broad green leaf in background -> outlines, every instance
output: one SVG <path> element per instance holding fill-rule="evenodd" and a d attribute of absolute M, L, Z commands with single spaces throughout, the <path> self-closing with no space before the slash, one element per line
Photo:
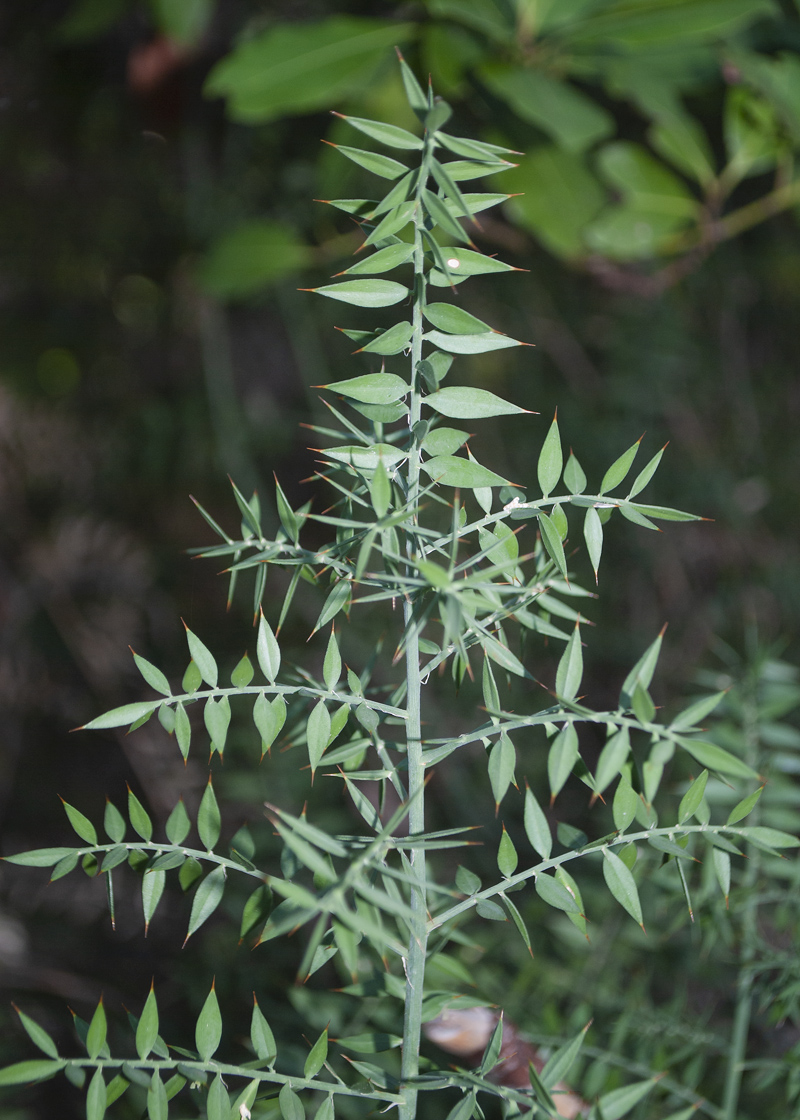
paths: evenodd
<path fill-rule="evenodd" d="M 413 32 L 413 25 L 394 21 L 362 19 L 346 16 L 334 16 L 318 23 L 306 22 L 280 24 L 249 40 L 243 42 L 214 67 L 204 87 L 207 97 L 226 97 L 228 113 L 235 120 L 252 123 L 269 121 L 283 115 L 305 113 L 330 107 L 355 91 L 366 87 L 393 47 L 408 40 Z"/>
<path fill-rule="evenodd" d="M 606 110 L 566 81 L 556 79 L 535 68 L 492 64 L 481 67 L 480 77 L 494 94 L 506 101 L 520 118 L 534 124 L 552 138 L 559 146 L 572 153 L 580 153 L 613 133 L 615 128 L 613 117 Z"/>
<path fill-rule="evenodd" d="M 600 212 L 606 200 L 605 192 L 582 158 L 558 147 L 546 145 L 537 148 L 520 162 L 519 167 L 504 174 L 503 185 L 511 192 L 520 192 L 520 196 L 510 200 L 507 208 L 512 219 L 533 232 L 545 248 L 560 258 L 580 258 L 587 252 L 582 232 Z"/>
<path fill-rule="evenodd" d="M 201 285 L 209 294 L 224 302 L 234 302 L 249 298 L 264 288 L 306 268 L 311 261 L 311 250 L 287 223 L 261 219 L 254 219 L 240 224 L 216 238 L 201 261 L 198 274 Z"/>

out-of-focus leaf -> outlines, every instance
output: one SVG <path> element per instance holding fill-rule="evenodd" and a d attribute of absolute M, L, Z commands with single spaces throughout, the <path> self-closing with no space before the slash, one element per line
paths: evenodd
<path fill-rule="evenodd" d="M 548 135 L 560 146 L 572 153 L 579 153 L 613 133 L 615 128 L 613 118 L 606 110 L 566 81 L 556 79 L 536 68 L 493 64 L 488 64 L 480 69 L 480 77 L 494 93 L 508 103 L 519 117 L 534 124 Z"/>
<path fill-rule="evenodd" d="M 252 123 L 268 121 L 285 114 L 305 113 L 327 108 L 367 85 L 389 49 L 411 37 L 413 25 L 389 21 L 363 19 L 338 15 L 319 22 L 281 23 L 237 47 L 212 69 L 204 90 L 209 97 L 227 97 L 229 114 L 235 120 Z"/>
<path fill-rule="evenodd" d="M 271 284 L 277 283 L 307 267 L 310 262 L 311 250 L 287 223 L 261 219 L 255 219 L 240 224 L 220 236 L 209 248 L 199 265 L 198 276 L 202 287 L 211 295 L 222 301 L 233 302 L 248 298 Z"/>
<path fill-rule="evenodd" d="M 507 172 L 503 182 L 507 189 L 521 194 L 509 202 L 508 209 L 512 217 L 524 227 L 531 230 L 545 247 L 558 257 L 573 258 L 585 255 L 583 231 L 600 212 L 606 200 L 605 192 L 596 178 L 577 155 L 554 146 L 538 147 L 532 154 L 522 159 L 518 167 Z"/>

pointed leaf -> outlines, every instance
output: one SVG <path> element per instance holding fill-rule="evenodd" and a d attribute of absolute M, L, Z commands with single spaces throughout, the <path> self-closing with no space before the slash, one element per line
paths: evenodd
<path fill-rule="evenodd" d="M 152 822 L 138 798 L 134 794 L 128 787 L 128 812 L 130 823 L 138 835 L 143 839 L 148 842 L 152 839 L 152 833 L 153 829 Z"/>
<path fill-rule="evenodd" d="M 577 733 L 573 724 L 567 724 L 553 740 L 548 755 L 548 777 L 552 798 L 556 797 L 563 787 L 579 758 L 579 746 Z"/>
<path fill-rule="evenodd" d="M 568 700 L 574 699 L 580 686 L 583 673 L 583 659 L 579 623 L 576 623 L 574 630 L 559 661 L 556 678 L 556 692 L 558 696 Z"/>
<path fill-rule="evenodd" d="M 552 876 L 543 873 L 536 876 L 535 881 L 535 888 L 537 893 L 547 905 L 568 913 L 579 914 L 579 907 L 574 897 L 567 889 Z"/>
<path fill-rule="evenodd" d="M 96 831 L 93 825 L 84 814 L 66 802 L 62 800 L 62 805 L 74 830 L 81 839 L 92 845 L 97 844 L 97 836 Z"/>
<path fill-rule="evenodd" d="M 107 1095 L 102 1068 L 96 1068 L 88 1087 L 86 1101 L 86 1112 L 87 1120 L 103 1120 L 106 1111 Z"/>
<path fill-rule="evenodd" d="M 58 1059 L 58 1052 L 55 1043 L 48 1033 L 37 1023 L 22 1012 L 16 1005 L 13 1005 L 16 1012 L 24 1029 L 35 1045 L 50 1058 Z"/>
<path fill-rule="evenodd" d="M 328 1032 L 326 1027 L 313 1046 L 306 1059 L 304 1067 L 304 1078 L 311 1079 L 317 1075 L 323 1067 L 327 1059 L 328 1043 Z"/>
<path fill-rule="evenodd" d="M 400 127 L 382 122 L 340 114 L 335 114 L 350 125 L 379 142 L 391 147 L 408 150 L 420 150 L 423 146 L 423 141 L 412 133 Z"/>
<path fill-rule="evenodd" d="M 510 878 L 514 873 L 518 865 L 518 855 L 511 839 L 503 825 L 501 838 L 498 850 L 497 861 L 498 869 L 505 878 Z"/>
<path fill-rule="evenodd" d="M 465 386 L 463 387 L 446 387 L 424 398 L 424 404 L 434 409 L 441 414 L 453 418 L 483 418 L 503 415 L 524 414 L 526 410 L 504 400 L 490 391 Z"/>
<path fill-rule="evenodd" d="M 638 474 L 628 495 L 628 499 L 632 498 L 645 488 L 653 476 L 659 464 L 664 452 L 666 444 L 650 461 L 644 469 Z"/>
<path fill-rule="evenodd" d="M 604 475 L 598 494 L 603 495 L 608 491 L 613 489 L 621 483 L 629 472 L 638 451 L 641 438 L 618 458 L 609 468 Z"/>
<path fill-rule="evenodd" d="M 182 703 L 177 703 L 175 711 L 175 730 L 176 738 L 182 755 L 185 761 L 189 753 L 191 738 L 191 726 L 189 718 Z"/>
<path fill-rule="evenodd" d="M 224 866 L 220 865 L 208 874 L 199 885 L 194 897 L 187 933 L 186 940 L 198 930 L 217 908 L 222 898 L 226 883 L 226 874 Z"/>
<path fill-rule="evenodd" d="M 620 1120 L 655 1086 L 656 1078 L 635 1083 L 609 1092 L 600 1097 L 598 1104 L 599 1113 L 604 1120 Z"/>
<path fill-rule="evenodd" d="M 155 993 L 152 985 L 136 1029 L 135 1043 L 138 1056 L 143 1060 L 149 1056 L 155 1045 L 158 1037 L 159 1017 Z"/>
<path fill-rule="evenodd" d="M 218 701 L 210 697 L 204 705 L 204 722 L 211 738 L 211 750 L 223 755 L 231 714 L 230 703 L 227 696 L 222 696 Z"/>
<path fill-rule="evenodd" d="M 564 473 L 564 483 L 571 494 L 576 495 L 584 493 L 587 482 L 586 476 L 573 452 L 571 450 Z"/>
<path fill-rule="evenodd" d="M 602 552 L 603 540 L 603 524 L 595 507 L 591 506 L 586 509 L 583 531 L 588 553 L 597 582 L 599 565 Z"/>
<path fill-rule="evenodd" d="M 186 627 L 186 635 L 189 648 L 192 659 L 200 673 L 202 678 L 210 687 L 216 688 L 218 680 L 218 670 L 215 660 L 207 648 L 193 632 Z"/>
<path fill-rule="evenodd" d="M 527 837 L 535 851 L 545 860 L 549 859 L 552 849 L 552 837 L 550 827 L 543 811 L 530 788 L 526 787 L 524 811 L 524 824 Z"/>
<path fill-rule="evenodd" d="M 422 468 L 434 481 L 447 486 L 464 489 L 476 489 L 508 485 L 508 481 L 475 461 L 456 456 L 438 455 L 422 464 Z"/>
<path fill-rule="evenodd" d="M 704 770 L 692 783 L 680 802 L 678 813 L 678 820 L 682 825 L 693 816 L 703 801 L 708 777 L 708 771 Z"/>
<path fill-rule="evenodd" d="M 254 996 L 254 1003 L 251 1024 L 251 1044 L 258 1059 L 272 1066 L 276 1058 L 277 1051 L 273 1033 L 266 1019 L 260 1009 Z"/>
<path fill-rule="evenodd" d="M 324 700 L 320 699 L 312 710 L 307 722 L 307 744 L 312 777 L 329 742 L 331 727 L 331 718 Z"/>
<path fill-rule="evenodd" d="M 99 730 L 131 725 L 148 716 L 160 706 L 160 701 L 154 702 L 143 702 L 128 704 L 114 709 L 96 718 L 83 726 L 83 730 Z"/>
<path fill-rule="evenodd" d="M 257 642 L 257 656 L 262 672 L 273 685 L 280 669 L 281 657 L 279 644 L 270 626 L 262 612 L 261 612 Z"/>
<path fill-rule="evenodd" d="M 231 674 L 231 682 L 234 687 L 239 688 L 245 688 L 252 682 L 254 675 L 254 669 L 246 652 L 237 664 Z"/>
<path fill-rule="evenodd" d="M 169 683 L 163 672 L 146 660 L 133 652 L 134 661 L 142 676 L 148 684 L 157 691 L 166 696 L 171 696 L 171 689 Z"/>
<path fill-rule="evenodd" d="M 603 848 L 604 859 L 603 870 L 605 880 L 612 895 L 640 926 L 642 926 L 642 915 L 641 906 L 635 881 L 631 872 L 617 855 L 609 849 Z"/>
<path fill-rule="evenodd" d="M 503 334 L 493 331 L 471 334 L 446 334 L 436 329 L 425 333 L 423 337 L 438 349 L 453 354 L 479 354 L 522 345 L 522 343 Z"/>
<path fill-rule="evenodd" d="M 217 1075 L 212 1082 L 207 1095 L 206 1110 L 207 1120 L 231 1120 L 231 1106 L 230 1099 L 224 1084 L 221 1073 Z"/>
<path fill-rule="evenodd" d="M 97 1059 L 106 1044 L 107 1030 L 107 1020 L 101 997 L 90 1023 L 86 1039 L 86 1046 L 90 1059 Z"/>
<path fill-rule="evenodd" d="M 703 766 L 718 773 L 738 778 L 757 779 L 758 775 L 755 771 L 740 759 L 716 744 L 682 737 L 679 741 L 682 747 Z"/>
<path fill-rule="evenodd" d="M 195 1037 L 197 1050 L 203 1063 L 208 1063 L 218 1048 L 221 1038 L 222 1024 L 217 997 L 213 985 L 196 1020 Z"/>
<path fill-rule="evenodd" d="M 542 541 L 548 554 L 555 563 L 562 576 L 567 579 L 567 572 L 566 559 L 560 533 L 551 518 L 541 510 L 539 516 L 539 522 Z"/>
<path fill-rule="evenodd" d="M 329 593 L 312 632 L 316 632 L 333 619 L 349 602 L 351 591 L 351 583 L 345 578 L 336 583 Z"/>
<path fill-rule="evenodd" d="M 191 824 L 187 811 L 181 797 L 171 812 L 166 823 L 165 829 L 167 837 L 172 844 L 181 845 L 184 841 L 190 830 Z"/>
<path fill-rule="evenodd" d="M 455 304 L 447 303 L 433 303 L 427 305 L 424 310 L 425 318 L 435 327 L 452 335 L 465 335 L 484 334 L 491 331 L 490 326 L 467 312 Z"/>
<path fill-rule="evenodd" d="M 763 786 L 756 790 L 747 797 L 737 803 L 731 811 L 726 821 L 728 825 L 735 823 L 749 815 L 755 807 L 759 800 L 764 788 Z"/>
<path fill-rule="evenodd" d="M 489 756 L 488 771 L 496 809 L 502 801 L 510 785 L 514 780 L 516 755 L 512 741 L 506 733 L 502 731 L 496 743 L 492 748 Z"/>
<path fill-rule="evenodd" d="M 262 740 L 262 757 L 272 745 L 280 732 L 286 720 L 286 705 L 282 695 L 276 696 L 271 702 L 267 701 L 265 694 L 261 692 L 254 703 L 253 718 Z"/>
<path fill-rule="evenodd" d="M 197 819 L 197 827 L 200 840 L 208 852 L 213 850 L 219 838 L 221 825 L 221 816 L 217 801 L 210 777 L 200 802 Z"/>
<path fill-rule="evenodd" d="M 537 472 L 539 485 L 545 498 L 555 489 L 561 476 L 563 460 L 559 430 L 556 416 L 552 422 L 542 447 L 538 461 Z"/>
<path fill-rule="evenodd" d="M 376 279 L 363 279 L 322 286 L 311 290 L 318 294 L 356 306 L 375 308 L 392 306 L 409 296 L 409 288 L 396 282 Z"/>
<path fill-rule="evenodd" d="M 407 166 L 395 159 L 375 152 L 344 145 L 334 144 L 334 148 L 349 159 L 373 173 L 383 178 L 394 180 L 405 174 L 408 170 Z"/>
<path fill-rule="evenodd" d="M 166 1089 L 162 1081 L 158 1070 L 154 1070 L 151 1077 L 147 1092 L 147 1106 L 148 1120 L 167 1120 L 168 1114 L 168 1099 Z"/>
<path fill-rule="evenodd" d="M 554 1088 L 557 1084 L 565 1079 L 577 1058 L 588 1029 L 588 1025 L 572 1039 L 553 1053 L 542 1070 L 540 1075 L 543 1085 L 549 1090 Z"/>
<path fill-rule="evenodd" d="M 142 881 L 142 897 L 145 928 L 146 933 L 163 894 L 166 875 L 163 869 L 150 869 L 145 872 Z"/>
<path fill-rule="evenodd" d="M 639 805 L 639 798 L 632 788 L 626 773 L 623 771 L 614 797 L 612 809 L 615 828 L 622 833 L 634 819 Z"/>

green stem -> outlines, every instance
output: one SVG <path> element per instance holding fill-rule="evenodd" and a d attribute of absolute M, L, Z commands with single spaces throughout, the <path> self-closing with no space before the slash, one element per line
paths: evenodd
<path fill-rule="evenodd" d="M 399 1120 L 413 1120 L 416 1114 L 418 1089 L 406 1083 L 418 1075 L 427 944 L 427 903 L 425 850 L 421 848 L 410 851 L 409 862 L 417 883 L 411 894 L 412 920 L 404 966 L 406 975 L 406 989 L 401 1076 L 405 1086 L 402 1090 L 403 1104 L 398 1107 Z M 412 512 L 412 526 L 416 527 L 419 514 L 420 445 L 414 431 L 421 418 L 421 399 L 418 387 L 417 365 L 422 359 L 423 312 L 425 297 L 422 192 L 428 177 L 429 162 L 433 147 L 430 136 L 427 132 L 416 193 L 413 307 L 410 381 L 411 385 L 409 425 L 412 433 L 410 452 L 407 462 L 408 505 Z M 422 747 L 421 718 L 421 691 L 422 685 L 418 634 L 413 624 L 413 603 L 408 595 L 404 602 L 404 624 L 409 635 L 405 652 L 406 684 L 406 721 L 409 810 L 409 834 L 422 833 L 425 829 L 425 766 Z M 413 531 L 407 536 L 407 557 L 411 560 L 417 549 L 417 535 Z"/>
<path fill-rule="evenodd" d="M 752 1012 L 754 972 L 752 967 L 757 951 L 758 905 L 756 887 L 761 875 L 761 854 L 752 845 L 742 881 L 742 888 L 745 896 L 742 923 L 742 948 L 740 969 L 737 983 L 735 1012 L 726 1073 L 722 1120 L 736 1120 Z M 755 770 L 759 766 L 759 744 L 757 683 L 755 667 L 745 687 L 743 724 L 747 749 L 746 760 Z M 760 807 L 758 803 L 751 816 L 752 826 L 760 823 Z"/>

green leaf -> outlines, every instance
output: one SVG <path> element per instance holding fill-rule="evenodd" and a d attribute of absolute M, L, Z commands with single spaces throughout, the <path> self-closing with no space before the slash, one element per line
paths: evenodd
<path fill-rule="evenodd" d="M 480 69 L 480 76 L 494 93 L 508 103 L 520 118 L 535 125 L 550 136 L 560 146 L 570 153 L 580 153 L 615 131 L 614 120 L 609 112 L 568 82 L 549 75 L 543 68 L 528 66 L 516 66 L 487 63 Z"/>
<path fill-rule="evenodd" d="M 176 738 L 182 755 L 185 761 L 189 753 L 191 738 L 191 725 L 183 704 L 177 703 L 175 710 L 175 730 Z"/>
<path fill-rule="evenodd" d="M 448 303 L 433 303 L 427 305 L 424 309 L 425 318 L 435 327 L 452 335 L 484 335 L 492 330 L 488 325 L 456 305 Z"/>
<path fill-rule="evenodd" d="M 606 202 L 606 192 L 580 156 L 552 145 L 541 145 L 532 154 L 520 160 L 519 167 L 506 173 L 504 184 L 509 191 L 518 192 L 520 196 L 510 200 L 507 209 L 512 219 L 533 232 L 546 249 L 558 257 L 572 259 L 584 257 L 587 252 L 583 237 L 583 230 L 600 212 Z"/>
<path fill-rule="evenodd" d="M 97 844 L 97 836 L 96 831 L 93 825 L 86 816 L 62 799 L 62 805 L 74 830 L 78 836 L 89 844 L 93 845 Z"/>
<path fill-rule="evenodd" d="M 382 178 L 394 181 L 407 173 L 408 167 L 396 159 L 371 151 L 338 144 L 331 145 L 340 153 L 360 166 Z"/>
<path fill-rule="evenodd" d="M 104 815 L 104 829 L 110 840 L 115 843 L 119 843 L 124 839 L 126 828 L 126 823 L 123 816 L 116 807 L 107 798 Z"/>
<path fill-rule="evenodd" d="M 583 659 L 579 625 L 577 621 L 573 632 L 559 661 L 556 678 L 556 691 L 558 696 L 568 700 L 574 699 L 580 686 L 583 673 Z"/>
<path fill-rule="evenodd" d="M 337 113 L 335 115 L 363 133 L 385 145 L 399 149 L 410 150 L 418 150 L 423 148 L 423 141 L 412 133 L 403 128 L 382 122 Z"/>
<path fill-rule="evenodd" d="M 277 1054 L 275 1041 L 273 1033 L 266 1019 L 260 1009 L 254 995 L 254 1003 L 251 1022 L 251 1044 L 256 1055 L 259 1060 L 267 1063 L 270 1067 L 274 1064 Z"/>
<path fill-rule="evenodd" d="M 326 1028 L 322 1033 L 314 1044 L 306 1059 L 304 1067 L 304 1078 L 311 1079 L 315 1077 L 323 1067 L 327 1059 L 328 1041 L 328 1032 Z"/>
<path fill-rule="evenodd" d="M 48 1033 L 38 1024 L 22 1012 L 16 1005 L 12 1004 L 24 1029 L 35 1045 L 50 1058 L 58 1059 L 58 1052 L 55 1043 Z"/>
<path fill-rule="evenodd" d="M 603 526 L 599 515 L 595 507 L 591 506 L 586 509 L 583 531 L 588 553 L 597 583 L 599 566 L 603 545 Z"/>
<path fill-rule="evenodd" d="M 478 354 L 522 345 L 522 343 L 503 334 L 493 331 L 482 333 L 454 335 L 434 330 L 425 333 L 423 337 L 438 349 L 454 354 Z"/>
<path fill-rule="evenodd" d="M 712 864 L 715 875 L 726 901 L 727 907 L 730 892 L 731 878 L 731 861 L 729 853 L 713 846 L 711 850 Z"/>
<path fill-rule="evenodd" d="M 186 938 L 187 941 L 204 923 L 217 908 L 222 898 L 226 883 L 226 872 L 224 866 L 220 865 L 210 872 L 199 885 L 194 896 Z"/>
<path fill-rule="evenodd" d="M 313 259 L 311 247 L 305 244 L 299 232 L 288 222 L 258 218 L 238 222 L 215 237 L 200 262 L 197 274 L 203 289 L 220 301 L 235 302 L 246 299 L 267 287 L 283 280 L 311 264 Z"/>
<path fill-rule="evenodd" d="M 537 472 L 539 485 L 545 498 L 554 490 L 561 476 L 563 461 L 561 443 L 556 414 L 545 439 L 538 459 Z"/>
<path fill-rule="evenodd" d="M 141 702 L 124 705 L 101 715 L 83 726 L 82 730 L 102 730 L 131 725 L 151 715 L 160 705 L 160 701 L 154 702 Z"/>
<path fill-rule="evenodd" d="M 210 777 L 200 802 L 197 819 L 197 827 L 200 840 L 208 852 L 213 850 L 219 838 L 221 825 L 221 815 Z"/>
<path fill-rule="evenodd" d="M 679 741 L 682 747 L 703 766 L 718 773 L 737 778 L 757 779 L 758 775 L 755 771 L 740 759 L 716 744 L 688 738 L 680 737 Z"/>
<path fill-rule="evenodd" d="M 769 827 L 755 826 L 743 828 L 740 835 L 752 843 L 769 851 L 775 849 L 800 847 L 800 839 L 788 833 Z"/>
<path fill-rule="evenodd" d="M 552 849 L 552 837 L 550 827 L 542 809 L 530 788 L 526 786 L 524 809 L 524 827 L 529 841 L 536 852 L 545 860 L 549 859 Z"/>
<path fill-rule="evenodd" d="M 210 697 L 204 705 L 204 722 L 210 736 L 212 752 L 216 750 L 222 756 L 225 746 L 228 729 L 231 717 L 230 703 L 227 696 L 222 696 L 218 701 Z"/>
<path fill-rule="evenodd" d="M 46 1080 L 52 1077 L 66 1066 L 66 1059 L 55 1060 L 33 1059 L 13 1064 L 0 1070 L 0 1086 L 23 1085 Z"/>
<path fill-rule="evenodd" d="M 89 1084 L 86 1101 L 86 1110 L 87 1120 L 103 1120 L 106 1111 L 107 1095 L 102 1068 L 97 1068 Z"/>
<path fill-rule="evenodd" d="M 666 444 L 650 461 L 644 469 L 637 476 L 627 497 L 631 499 L 644 489 L 653 476 L 662 458 Z"/>
<path fill-rule="evenodd" d="M 459 223 L 445 204 L 444 200 L 423 187 L 421 192 L 423 207 L 429 219 L 445 233 L 460 243 L 468 243 L 469 239 Z"/>
<path fill-rule="evenodd" d="M 555 563 L 560 573 L 566 580 L 568 575 L 564 550 L 560 534 L 552 519 L 541 510 L 538 515 L 542 542 L 548 554 Z"/>
<path fill-rule="evenodd" d="M 221 1073 L 216 1075 L 209 1088 L 206 1107 L 207 1120 L 231 1120 L 231 1105 L 228 1093 L 223 1082 Z"/>
<path fill-rule="evenodd" d="M 620 1120 L 641 1100 L 650 1092 L 656 1083 L 657 1078 L 635 1083 L 603 1094 L 598 1101 L 598 1111 L 604 1120 Z"/>
<path fill-rule="evenodd" d="M 595 779 L 595 790 L 598 795 L 603 793 L 606 788 L 621 772 L 628 758 L 630 750 L 630 735 L 627 727 L 622 727 L 608 739 L 599 756 Z"/>
<path fill-rule="evenodd" d="M 424 398 L 424 404 L 434 409 L 441 414 L 453 418 L 483 418 L 503 415 L 524 414 L 526 410 L 503 399 L 489 391 L 465 386 L 443 388 Z"/>
<path fill-rule="evenodd" d="M 662 631 L 637 662 L 624 681 L 621 691 L 620 699 L 623 707 L 632 707 L 638 685 L 646 691 L 649 687 L 655 671 L 660 653 L 664 630 Z"/>
<path fill-rule="evenodd" d="M 334 618 L 342 609 L 346 609 L 350 599 L 351 583 L 345 578 L 338 581 L 329 593 L 314 627 L 313 633 L 319 630 Z"/>
<path fill-rule="evenodd" d="M 246 688 L 252 680 L 254 675 L 254 670 L 251 662 L 246 652 L 237 664 L 231 674 L 231 683 L 236 688 Z"/>
<path fill-rule="evenodd" d="M 142 676 L 148 684 L 158 692 L 166 696 L 172 695 L 169 683 L 165 675 L 155 666 L 135 653 L 133 653 L 134 661 Z"/>
<path fill-rule="evenodd" d="M 507 916 L 502 907 L 490 899 L 479 899 L 476 905 L 476 913 L 481 917 L 487 920 L 498 921 L 507 921 Z"/>
<path fill-rule="evenodd" d="M 53 882 L 70 873 L 78 865 L 79 857 L 79 853 L 74 851 L 56 864 L 50 876 L 50 881 Z"/>
<path fill-rule="evenodd" d="M 398 303 L 409 295 L 409 289 L 397 282 L 377 279 L 364 279 L 343 282 L 307 290 L 356 306 L 374 308 L 391 306 Z"/>
<path fill-rule="evenodd" d="M 142 890 L 143 912 L 145 924 L 145 936 L 148 931 L 150 923 L 163 894 L 166 876 L 164 870 L 158 869 L 146 870 L 142 880 Z"/>
<path fill-rule="evenodd" d="M 262 740 L 262 757 L 270 748 L 280 732 L 286 720 L 286 705 L 282 695 L 276 696 L 271 702 L 267 701 L 265 694 L 261 692 L 255 702 L 253 712 L 254 722 Z"/>
<path fill-rule="evenodd" d="M 609 467 L 604 476 L 598 494 L 603 495 L 613 489 L 621 483 L 627 475 L 638 452 L 641 441 L 641 437 Z"/>
<path fill-rule="evenodd" d="M 749 815 L 755 807 L 763 791 L 763 786 L 756 790 L 747 797 L 737 803 L 731 811 L 726 821 L 728 825 L 735 823 Z"/>
<path fill-rule="evenodd" d="M 384 356 L 392 356 L 409 349 L 413 332 L 413 325 L 408 321 L 403 321 L 381 333 L 373 340 L 363 346 L 359 352 L 368 353 L 373 353 Z"/>
<path fill-rule="evenodd" d="M 158 1070 L 154 1070 L 151 1077 L 147 1092 L 147 1104 L 148 1120 L 167 1120 L 168 1114 L 168 1099 L 166 1089 L 162 1081 Z M 229 1120 L 226 1114 L 225 1120 Z"/>
<path fill-rule="evenodd" d="M 283 116 L 322 110 L 349 97 L 369 84 L 387 52 L 397 43 L 407 40 L 413 32 L 414 25 L 393 20 L 355 18 L 347 15 L 336 15 L 317 22 L 279 23 L 252 37 L 244 39 L 213 68 L 205 86 L 206 96 L 227 98 L 227 113 L 238 122 L 266 122 Z"/>
<path fill-rule="evenodd" d="M 288 1082 L 282 1086 L 278 1097 L 280 1110 L 283 1120 L 305 1120 L 305 1113 L 301 1099 L 297 1093 L 295 1093 Z"/>
<path fill-rule="evenodd" d="M 417 203 L 415 198 L 402 203 L 388 212 L 374 228 L 364 243 L 365 247 L 380 243 L 397 234 L 413 219 L 417 208 Z"/>
<path fill-rule="evenodd" d="M 466 895 L 472 895 L 477 893 L 481 888 L 481 880 L 476 874 L 459 864 L 455 877 L 455 881 L 457 889 Z"/>
<path fill-rule="evenodd" d="M 383 463 L 385 468 L 390 469 L 400 463 L 407 458 L 407 454 L 389 444 L 382 443 L 366 447 L 362 445 L 348 445 L 325 449 L 323 453 L 326 458 L 335 462 L 347 464 L 359 471 L 364 472 L 376 469 L 379 463 Z"/>
<path fill-rule="evenodd" d="M 626 773 L 623 770 L 613 801 L 613 816 L 615 828 L 622 833 L 635 818 L 639 802 L 639 797 L 632 788 Z"/>
<path fill-rule="evenodd" d="M 387 373 L 374 373 L 322 386 L 331 391 L 364 403 L 377 404 L 386 404 L 400 399 L 409 393 L 410 387 L 402 378 L 396 375 Z"/>
<path fill-rule="evenodd" d="M 213 983 L 212 987 L 197 1018 L 195 1032 L 195 1040 L 197 1050 L 203 1063 L 207 1064 L 218 1048 L 221 1038 L 222 1024 L 216 992 Z"/>
<path fill-rule="evenodd" d="M 273 632 L 262 611 L 260 617 L 257 645 L 257 658 L 261 669 L 267 679 L 274 684 L 280 669 L 281 657 L 279 644 Z"/>
<path fill-rule="evenodd" d="M 167 838 L 172 844 L 181 845 L 190 831 L 191 823 L 188 814 L 181 797 L 168 817 L 165 828 Z"/>
<path fill-rule="evenodd" d="M 498 850 L 497 861 L 498 867 L 502 875 L 506 878 L 512 877 L 518 865 L 518 856 L 513 843 L 504 826 Z"/>
<path fill-rule="evenodd" d="M 86 1047 L 90 1058 L 94 1060 L 98 1057 L 106 1044 L 107 1030 L 107 1020 L 101 997 L 90 1023 L 86 1039 Z"/>
<path fill-rule="evenodd" d="M 587 482 L 586 477 L 577 459 L 571 450 L 564 473 L 564 483 L 571 494 L 581 494 L 585 489 Z"/>
<path fill-rule="evenodd" d="M 726 695 L 724 690 L 711 696 L 705 697 L 693 703 L 677 716 L 672 722 L 670 726 L 672 730 L 685 730 L 698 725 L 715 709 Z"/>
<path fill-rule="evenodd" d="M 272 906 L 272 892 L 266 884 L 256 888 L 248 898 L 243 909 L 239 935 L 240 941 L 266 921 Z"/>
<path fill-rule="evenodd" d="M 193 858 L 189 858 L 183 864 L 179 872 L 179 881 L 183 891 L 188 891 L 202 875 L 203 871 L 200 862 Z"/>
<path fill-rule="evenodd" d="M 216 688 L 218 680 L 218 671 L 216 663 L 211 653 L 195 634 L 188 629 L 184 624 L 191 657 L 200 673 L 202 678 L 210 687 Z"/>
<path fill-rule="evenodd" d="M 617 855 L 609 849 L 603 848 L 603 854 L 604 858 L 603 871 L 606 883 L 612 895 L 643 929 L 642 914 L 637 888 L 632 873 Z"/>
<path fill-rule="evenodd" d="M 489 754 L 488 771 L 495 804 L 497 810 L 514 778 L 516 759 L 516 755 L 512 741 L 506 733 L 502 732 Z"/>
<path fill-rule="evenodd" d="M 535 876 L 535 888 L 537 893 L 547 905 L 568 913 L 578 914 L 580 910 L 576 900 L 564 885 L 548 874 L 542 873 Z"/>
<path fill-rule="evenodd" d="M 192 660 L 186 670 L 182 680 L 182 688 L 187 693 L 194 693 L 199 688 L 202 681 L 202 677 L 198 668 L 194 661 Z"/>
<path fill-rule="evenodd" d="M 457 456 L 440 455 L 432 458 L 421 465 L 423 470 L 435 481 L 443 485 L 465 489 L 475 489 L 508 485 L 508 481 L 474 461 Z"/>
<path fill-rule="evenodd" d="M 540 1075 L 542 1083 L 548 1090 L 553 1089 L 557 1084 L 565 1079 L 577 1058 L 588 1029 L 588 1023 L 575 1037 L 554 1052 L 548 1060 L 542 1070 Z"/>
<path fill-rule="evenodd" d="M 548 777 L 552 798 L 556 797 L 563 787 L 579 758 L 579 748 L 578 737 L 574 725 L 568 723 L 553 740 L 548 755 Z"/>
<path fill-rule="evenodd" d="M 380 275 L 408 262 L 413 258 L 414 250 L 414 244 L 401 242 L 389 245 L 361 259 L 338 275 Z"/>
<path fill-rule="evenodd" d="M 149 1056 L 155 1045 L 158 1037 L 159 1017 L 155 993 L 152 985 L 136 1029 L 135 1043 L 138 1056 L 143 1060 Z"/>
<path fill-rule="evenodd" d="M 708 778 L 708 771 L 704 770 L 692 783 L 680 802 L 678 813 L 678 820 L 681 825 L 692 817 L 700 806 L 705 795 L 705 791 Z"/>
<path fill-rule="evenodd" d="M 137 834 L 143 839 L 148 842 L 152 839 L 153 825 L 143 806 L 139 800 L 128 787 L 128 812 L 130 823 Z"/>
<path fill-rule="evenodd" d="M 6 862 L 21 866 L 36 867 L 49 867 L 74 854 L 74 849 L 63 847 L 45 848 L 16 854 L 3 857 Z"/>
<path fill-rule="evenodd" d="M 312 710 L 307 723 L 307 745 L 312 778 L 330 739 L 331 723 L 331 718 L 324 700 L 320 699 Z"/>
<path fill-rule="evenodd" d="M 342 662 L 335 631 L 332 627 L 323 664 L 323 677 L 326 688 L 330 691 L 334 690 L 341 676 Z"/>

